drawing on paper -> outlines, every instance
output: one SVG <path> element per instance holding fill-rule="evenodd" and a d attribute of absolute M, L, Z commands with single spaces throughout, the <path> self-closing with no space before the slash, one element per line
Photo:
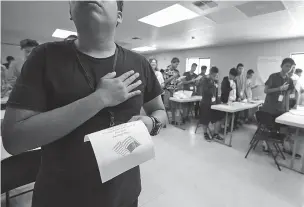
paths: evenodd
<path fill-rule="evenodd" d="M 115 152 L 123 156 L 127 156 L 125 155 L 132 153 L 136 148 L 140 146 L 140 144 L 137 140 L 130 136 L 124 140 L 117 143 L 113 148 Z"/>

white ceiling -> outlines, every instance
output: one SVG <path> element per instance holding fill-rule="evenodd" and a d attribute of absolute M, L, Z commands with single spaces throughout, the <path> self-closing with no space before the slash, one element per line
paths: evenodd
<path fill-rule="evenodd" d="M 137 21 L 136 20 L 179 2 L 174 1 L 126 1 L 123 14 L 124 19 L 123 24 L 119 26 L 116 39 L 123 46 L 130 49 L 135 47 L 156 45 L 159 51 L 182 49 L 221 45 L 270 40 L 291 38 L 304 37 L 304 1 L 289 1 L 283 2 L 283 11 L 281 2 L 276 2 L 216 1 L 218 7 L 202 11 L 196 7 L 189 1 L 179 3 L 202 15 L 194 19 L 185 21 L 159 28 L 154 27 Z M 60 39 L 50 37 L 56 28 L 65 29 L 75 31 L 73 23 L 69 18 L 69 7 L 67 2 L 51 1 L 33 1 L 29 2 L 21 1 L 1 1 L 1 42 L 5 43 L 18 44 L 20 40 L 27 38 L 37 39 L 40 42 L 55 41 Z M 140 37 L 142 40 L 132 40 L 132 37 Z M 269 12 L 276 9 L 282 11 Z"/>

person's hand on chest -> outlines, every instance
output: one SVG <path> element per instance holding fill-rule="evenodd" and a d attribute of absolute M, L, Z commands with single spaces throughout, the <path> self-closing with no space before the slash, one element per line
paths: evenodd
<path fill-rule="evenodd" d="M 96 90 L 94 93 L 100 97 L 105 107 L 109 107 L 116 106 L 120 104 L 133 97 L 141 94 L 140 90 L 134 90 L 142 84 L 142 80 L 137 80 L 139 76 L 139 72 L 134 74 L 134 71 L 129 71 L 118 77 L 116 77 L 116 72 L 110 73 L 101 78 Z"/>

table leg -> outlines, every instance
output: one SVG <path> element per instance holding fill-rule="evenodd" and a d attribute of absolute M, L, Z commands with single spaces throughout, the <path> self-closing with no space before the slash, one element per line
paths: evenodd
<path fill-rule="evenodd" d="M 224 139 L 225 140 L 221 141 L 214 139 L 215 142 L 231 147 L 232 147 L 231 143 L 232 139 L 232 136 L 233 124 L 231 125 L 232 127 L 229 144 L 226 144 L 227 127 L 228 123 L 228 115 L 229 115 L 227 111 L 226 113 L 225 124 L 224 135 Z M 234 112 L 232 115 L 232 123 L 234 120 Z"/>
<path fill-rule="evenodd" d="M 226 111 L 225 122 L 224 135 L 224 140 L 226 138 L 227 132 L 228 118 L 228 114 Z"/>
<path fill-rule="evenodd" d="M 177 127 L 175 124 L 174 126 L 182 130 L 186 130 L 186 129 L 181 127 L 182 123 L 182 119 L 183 115 L 181 111 L 182 109 L 182 103 L 178 103 L 177 108 L 178 112 L 180 116 L 180 123 L 179 121 Z M 176 120 L 175 121 L 176 123 Z"/>
<path fill-rule="evenodd" d="M 279 165 L 283 167 L 294 171 L 299 173 L 304 174 L 304 159 L 302 158 L 303 162 L 302 160 L 302 166 L 300 171 L 299 171 L 295 169 L 294 168 L 294 163 L 296 151 L 298 143 L 299 128 L 297 128 L 296 131 L 296 135 L 294 141 L 294 143 L 292 151 L 292 156 L 290 165 L 284 164 L 279 163 Z"/>
<path fill-rule="evenodd" d="M 292 155 L 291 163 L 290 164 L 290 168 L 292 168 L 293 170 L 295 157 L 297 146 L 298 140 L 297 138 L 299 134 L 299 128 L 297 128 L 296 131 L 296 135 L 294 141 Z"/>
<path fill-rule="evenodd" d="M 232 147 L 232 143 L 233 131 L 234 125 L 235 113 L 232 113 L 231 127 L 231 131 L 230 136 L 229 145 L 228 146 Z"/>

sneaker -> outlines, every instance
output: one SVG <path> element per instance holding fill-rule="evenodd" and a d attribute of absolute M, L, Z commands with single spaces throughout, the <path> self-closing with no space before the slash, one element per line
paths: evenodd
<path fill-rule="evenodd" d="M 264 146 L 263 147 L 263 152 L 265 153 L 269 153 L 270 152 L 269 149 Z"/>
<path fill-rule="evenodd" d="M 291 156 L 292 156 L 292 152 L 289 150 L 287 150 L 283 148 L 283 152 Z M 295 154 L 295 159 L 301 159 L 301 155 L 297 154 Z"/>
<path fill-rule="evenodd" d="M 204 137 L 207 142 L 211 142 L 212 140 L 209 135 L 208 133 L 204 133 Z"/>
<path fill-rule="evenodd" d="M 221 141 L 225 140 L 218 134 L 214 134 L 213 137 L 213 139 L 216 139 Z"/>

